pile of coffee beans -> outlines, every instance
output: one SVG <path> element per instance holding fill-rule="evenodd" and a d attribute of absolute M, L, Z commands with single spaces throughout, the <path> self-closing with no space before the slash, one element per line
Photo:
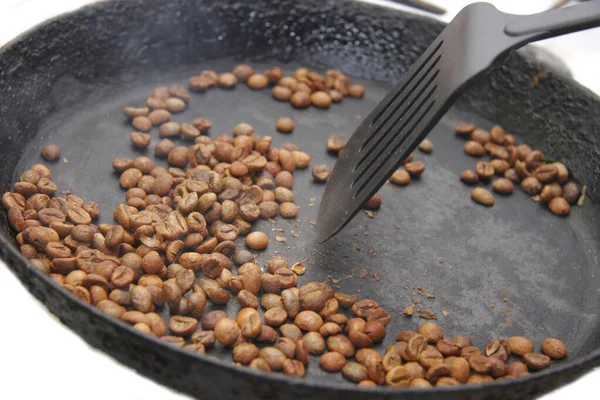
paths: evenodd
<path fill-rule="evenodd" d="M 219 74 L 214 71 L 204 70 L 199 75 L 190 77 L 188 83 L 191 90 L 198 91 L 204 91 L 216 86 L 231 89 L 241 82 L 256 90 L 262 90 L 271 85 L 273 99 L 289 102 L 296 108 L 306 108 L 312 105 L 317 108 L 327 109 L 334 103 L 340 103 L 346 95 L 355 98 L 361 98 L 364 94 L 364 87 L 359 84 L 351 84 L 349 78 L 339 70 L 328 70 L 324 76 L 316 72 L 303 67 L 297 69 L 292 76 L 284 76 L 283 70 L 279 67 L 274 67 L 262 73 L 256 72 L 251 65 L 242 64 L 235 67 L 233 71 Z"/>
<path fill-rule="evenodd" d="M 464 152 L 473 157 L 480 158 L 487 154 L 492 159 L 488 161 L 479 161 L 475 166 L 475 170 L 466 170 L 461 173 L 460 178 L 462 182 L 468 185 L 485 184 L 491 181 L 493 190 L 500 195 L 509 195 L 513 193 L 514 185 L 519 185 L 523 191 L 535 201 L 547 204 L 550 211 L 558 216 L 567 216 L 570 211 L 570 206 L 578 202 L 581 192 L 576 183 L 569 181 L 569 172 L 565 165 L 559 162 L 547 162 L 544 154 L 538 150 L 534 150 L 526 144 L 516 144 L 515 137 L 508 135 L 500 125 L 493 126 L 489 132 L 480 128 L 476 128 L 474 124 L 458 124 L 455 129 L 455 134 L 468 140 L 464 146 Z M 480 204 L 492 207 L 495 202 L 494 197 L 491 192 L 482 187 L 477 187 L 472 190 L 472 199 Z"/>
<path fill-rule="evenodd" d="M 249 250 L 237 248 L 236 239 L 243 236 L 246 248 L 260 252 L 270 245 L 266 233 L 251 230 L 259 219 L 296 218 L 299 210 L 292 191 L 294 170 L 308 167 L 312 158 L 291 142 L 275 149 L 270 136 L 259 135 L 249 123 L 237 123 L 230 135 L 204 136 L 213 124 L 203 117 L 181 124 L 171 121 L 172 114 L 185 110 L 192 96 L 185 86 L 156 87 L 143 107 L 126 107 L 123 111 L 135 130 L 128 135 L 135 148 L 148 149 L 152 141 L 151 130 L 156 126 L 160 139 L 154 147 L 154 157 L 167 159 L 168 168 L 157 166 L 150 157 L 118 158 L 112 161 L 126 200 L 112 211 L 115 224 L 97 224 L 101 207 L 72 194 L 57 196 L 50 169 L 39 163 L 24 172 L 12 190 L 1 197 L 22 253 L 33 265 L 79 299 L 130 325 L 135 329 L 196 353 L 206 354 L 217 344 L 231 350 L 232 361 L 237 365 L 265 371 L 280 371 L 289 376 L 304 377 L 311 355 L 320 355 L 319 366 L 330 373 L 340 372 L 348 380 L 362 386 L 424 387 L 477 383 L 517 377 L 550 366 L 551 360 L 567 357 L 567 349 L 559 339 L 547 338 L 541 345 L 542 353 L 534 353 L 534 343 L 523 337 L 491 340 L 482 352 L 466 335 L 445 339 L 443 328 L 431 322 L 423 323 L 416 332 L 403 330 L 383 354 L 373 348 L 383 342 L 392 316 L 374 300 L 338 292 L 325 282 L 298 284 L 307 267 L 300 262 L 291 263 L 283 256 L 273 256 L 262 268 Z M 277 66 L 261 74 L 248 65 L 239 65 L 231 72 L 204 71 L 188 80 L 190 89 L 201 92 L 214 86 L 229 89 L 244 81 L 254 90 L 272 86 L 273 97 L 301 108 L 311 105 L 324 109 L 348 96 L 361 98 L 365 90 L 334 69 L 323 76 L 302 67 L 288 78 Z M 488 137 L 471 127 L 461 127 L 457 131 L 478 139 L 468 146 L 470 153 L 484 155 L 477 144 L 496 158 L 489 165 L 478 165 L 475 172 L 463 173 L 462 181 L 474 183 L 503 169 L 507 181 L 495 180 L 494 189 L 501 194 L 512 191 L 511 167 L 527 189 L 537 187 L 530 177 L 538 181 L 540 196 L 552 203 L 561 195 L 570 204 L 564 166 L 544 163 L 543 154 L 526 151 L 497 128 Z M 403 186 L 423 173 L 425 166 L 410 155 L 389 181 Z M 312 169 L 313 180 L 324 183 L 331 172 L 327 165 L 315 165 Z M 327 137 L 327 150 L 338 155 L 345 143 L 339 136 Z M 207 310 L 236 300 L 241 308 L 235 316 L 219 309 Z M 41 157 L 52 162 L 61 156 L 57 146 L 46 146 Z M 294 130 L 293 120 L 284 117 L 276 123 L 281 133 Z M 478 187 L 478 201 L 492 205 L 494 196 Z M 381 197 L 375 194 L 364 206 L 373 211 L 381 206 Z M 418 147 L 423 153 L 431 153 L 434 145 L 426 139 Z M 508 363 L 511 354 L 523 360 Z M 175 145 L 175 139 L 187 141 L 186 145 Z M 169 312 L 166 320 L 160 316 L 166 308 Z"/>

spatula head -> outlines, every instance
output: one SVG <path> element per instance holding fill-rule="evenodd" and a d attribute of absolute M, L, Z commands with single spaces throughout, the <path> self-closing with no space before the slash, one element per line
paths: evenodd
<path fill-rule="evenodd" d="M 501 36 L 504 23 L 497 18 L 499 12 L 492 6 L 486 3 L 476 3 L 462 10 L 436 39 L 405 75 L 401 82 L 397 84 L 360 125 L 342 151 L 327 184 L 319 209 L 317 221 L 317 240 L 322 242 L 334 235 L 348 223 L 368 199 L 372 197 L 444 115 L 466 83 L 482 73 L 507 48 L 504 42 L 495 47 L 489 45 L 476 35 L 493 27 Z"/>

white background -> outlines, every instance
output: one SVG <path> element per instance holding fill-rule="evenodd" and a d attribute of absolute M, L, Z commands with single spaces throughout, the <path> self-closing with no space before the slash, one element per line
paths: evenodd
<path fill-rule="evenodd" d="M 178 394 L 139 375 L 85 344 L 80 338 L 64 327 L 38 302 L 24 289 L 14 275 L 0 261 L 0 300 L 3 322 L 0 327 L 0 399 L 42 398 L 83 399 L 89 400 L 104 399 L 183 400 L 189 397 Z M 597 77 L 597 72 L 600 68 L 600 30 L 596 29 L 546 41 L 541 44 L 562 57 L 580 82 L 600 94 L 600 81 Z M 52 16 L 74 9 L 91 0 L 0 0 L 0 46 L 32 26 Z M 595 398 L 587 393 L 595 391 L 594 379 L 600 379 L 600 371 L 596 370 L 577 381 L 542 398 L 542 400 L 561 400 L 571 398 Z M 547 9 L 555 1 L 541 0 L 524 0 L 518 1 L 492 1 L 500 10 L 517 14 L 529 14 Z M 469 1 L 429 0 L 434 3 L 446 7 L 449 12 L 440 19 L 448 21 Z M 389 4 L 379 0 L 367 0 L 372 3 Z"/>

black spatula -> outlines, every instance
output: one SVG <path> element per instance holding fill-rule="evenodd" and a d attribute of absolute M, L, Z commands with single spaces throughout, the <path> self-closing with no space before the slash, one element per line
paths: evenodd
<path fill-rule="evenodd" d="M 409 70 L 403 78 L 361 124 L 343 149 L 328 182 L 318 213 L 317 224 L 317 240 L 322 242 L 339 232 L 353 217 L 364 203 L 378 190 L 437 123 L 459 95 L 470 83 L 484 76 L 488 70 L 502 63 L 511 51 L 533 41 L 600 26 L 600 0 L 528 16 L 519 16 L 502 13 L 489 3 L 474 3 L 464 8 L 442 32 Z"/>

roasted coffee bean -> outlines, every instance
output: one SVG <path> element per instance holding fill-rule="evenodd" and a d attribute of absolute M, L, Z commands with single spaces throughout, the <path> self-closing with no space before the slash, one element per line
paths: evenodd
<path fill-rule="evenodd" d="M 326 146 L 328 151 L 334 153 L 340 153 L 344 147 L 345 145 L 344 141 L 340 136 L 334 135 L 329 135 L 326 142 Z"/>
<path fill-rule="evenodd" d="M 568 215 L 570 211 L 570 206 L 568 202 L 565 198 L 558 196 L 552 199 L 549 204 L 549 208 L 551 212 L 557 215 L 562 216 Z"/>
<path fill-rule="evenodd" d="M 475 157 L 480 157 L 484 155 L 485 154 L 485 150 L 482 144 L 476 141 L 471 140 L 471 141 L 466 142 L 464 146 L 464 151 L 468 154 Z"/>
<path fill-rule="evenodd" d="M 425 167 L 424 163 L 423 163 L 419 161 L 414 161 L 403 164 L 405 169 L 412 178 L 419 177 L 424 171 Z"/>
<path fill-rule="evenodd" d="M 511 353 L 517 355 L 522 356 L 528 353 L 532 353 L 534 350 L 534 346 L 532 341 L 522 336 L 512 336 L 514 337 L 509 337 L 506 343 Z"/>
<path fill-rule="evenodd" d="M 246 236 L 245 242 L 248 247 L 254 250 L 262 250 L 266 248 L 268 244 L 268 237 L 265 233 L 261 232 L 253 232 Z"/>
<path fill-rule="evenodd" d="M 195 332 L 198 324 L 198 322 L 195 318 L 187 317 L 177 315 L 172 317 L 169 321 L 169 328 L 171 332 L 175 335 L 180 336 L 186 336 L 190 335 Z"/>
<path fill-rule="evenodd" d="M 460 178 L 463 183 L 470 184 L 476 184 L 479 182 L 479 178 L 478 174 L 470 170 L 465 170 L 460 174 Z"/>
<path fill-rule="evenodd" d="M 492 177 L 495 173 L 494 169 L 491 164 L 487 162 L 481 161 L 476 164 L 475 170 L 480 179 L 488 179 Z"/>
<path fill-rule="evenodd" d="M 47 145 L 43 148 L 41 152 L 41 156 L 47 161 L 55 161 L 59 159 L 60 157 L 60 148 L 56 145 L 50 144 L 52 145 Z"/>
<path fill-rule="evenodd" d="M 523 359 L 525 363 L 530 369 L 535 370 L 539 370 L 544 369 L 549 367 L 551 363 L 551 360 L 549 356 L 543 354 L 533 353 L 528 353 L 523 355 Z"/>
<path fill-rule="evenodd" d="M 495 201 L 493 195 L 487 190 L 483 188 L 479 187 L 475 188 L 474 188 L 472 192 L 472 196 L 473 200 L 480 204 L 490 207 L 494 205 Z"/>
<path fill-rule="evenodd" d="M 345 366 L 347 362 L 345 356 L 340 353 L 336 352 L 327 352 L 320 357 L 319 363 L 321 368 L 328 372 L 339 372 Z"/>
<path fill-rule="evenodd" d="M 567 357 L 568 353 L 567 349 L 563 342 L 558 339 L 554 338 L 547 338 L 542 341 L 541 349 L 543 353 L 553 359 L 562 359 Z"/>
<path fill-rule="evenodd" d="M 508 195 L 508 194 L 512 194 L 514 189 L 513 183 L 508 179 L 504 178 L 499 178 L 493 181 L 493 189 L 498 193 Z"/>
<path fill-rule="evenodd" d="M 323 321 L 320 315 L 313 311 L 306 310 L 298 313 L 295 318 L 294 323 L 301 329 L 307 331 L 313 331 L 317 332 L 323 324 Z"/>
<path fill-rule="evenodd" d="M 540 193 L 542 189 L 542 184 L 535 177 L 531 176 L 530 177 L 526 177 L 521 183 L 521 188 L 522 188 L 524 192 L 531 196 L 536 195 Z"/>
<path fill-rule="evenodd" d="M 540 194 L 540 201 L 543 203 L 548 203 L 554 198 L 562 195 L 562 190 L 561 186 L 557 183 L 551 183 L 544 186 Z"/>

